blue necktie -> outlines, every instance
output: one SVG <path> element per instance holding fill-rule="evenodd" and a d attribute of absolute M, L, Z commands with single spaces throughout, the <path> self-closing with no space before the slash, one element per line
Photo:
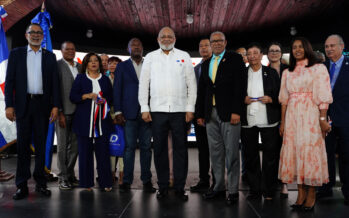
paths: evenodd
<path fill-rule="evenodd" d="M 332 82 L 334 74 L 336 70 L 336 64 L 334 63 L 332 63 L 330 70 L 330 81 Z"/>

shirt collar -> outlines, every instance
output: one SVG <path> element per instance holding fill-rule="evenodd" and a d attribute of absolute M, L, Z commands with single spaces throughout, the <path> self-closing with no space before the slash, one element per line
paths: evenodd
<path fill-rule="evenodd" d="M 167 55 L 169 55 L 173 53 L 175 53 L 175 48 L 171 49 L 173 50 L 170 50 L 169 54 Z M 160 49 L 160 54 L 166 55 L 164 51 L 160 48 L 159 51 Z"/>
<path fill-rule="evenodd" d="M 69 65 L 67 66 L 71 66 L 71 64 L 63 58 L 62 58 L 65 63 Z M 78 64 L 74 61 L 73 60 L 74 65 L 73 63 L 73 67 L 76 67 L 77 65 Z"/>
<path fill-rule="evenodd" d="M 226 51 L 225 49 L 223 52 L 218 55 L 213 54 L 212 57 L 212 59 L 215 59 L 215 57 L 219 56 L 219 59 L 221 59 L 224 55 Z"/>
<path fill-rule="evenodd" d="M 132 62 L 133 63 L 137 65 L 138 67 L 139 63 L 138 65 L 136 61 L 134 61 L 130 56 L 130 58 Z M 142 59 L 140 63 L 141 64 L 142 64 L 144 60 L 143 56 Z"/>
<path fill-rule="evenodd" d="M 335 62 L 332 62 L 330 59 L 330 65 L 331 67 L 333 63 L 337 64 L 336 65 L 336 67 L 341 66 L 342 63 L 344 59 L 344 55 L 342 55 L 340 59 L 339 59 Z"/>
<path fill-rule="evenodd" d="M 30 52 L 34 52 L 34 51 L 30 46 L 29 44 L 27 47 L 27 52 L 29 53 Z M 42 52 L 42 48 L 41 45 L 38 51 L 39 52 L 41 53 Z"/>

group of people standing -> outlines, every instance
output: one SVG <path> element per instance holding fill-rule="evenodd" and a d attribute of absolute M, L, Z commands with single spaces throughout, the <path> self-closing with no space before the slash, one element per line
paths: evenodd
<path fill-rule="evenodd" d="M 174 47 L 176 40 L 174 31 L 169 27 L 161 28 L 157 38 L 160 48 L 143 56 L 143 46 L 139 38 L 132 38 L 128 44 L 129 59 L 123 62 L 116 58 L 103 59 L 95 53 L 88 53 L 80 64 L 74 62 L 75 47 L 72 42 L 64 42 L 61 49 L 63 58 L 57 62 L 54 55 L 41 47 L 43 32 L 38 24 L 30 24 L 26 30 L 28 46 L 12 50 L 10 54 L 5 86 L 6 115 L 9 120 L 17 122 L 17 147 L 18 155 L 16 183 L 18 188 L 13 198 L 17 200 L 28 197 L 27 181 L 30 177 L 30 156 L 29 147 L 32 137 L 36 147 L 34 178 L 37 182 L 36 191 L 46 196 L 50 195 L 44 175 L 45 134 L 49 122 L 56 122 L 58 141 L 58 164 L 60 189 L 68 189 L 78 185 L 90 192 L 95 183 L 93 151 L 96 157 L 99 188 L 103 191 L 111 191 L 115 172 L 115 160 L 111 161 L 109 153 L 109 136 L 114 131 L 113 124 L 124 125 L 125 143 L 123 175 L 120 190 L 125 193 L 132 185 L 136 149 L 139 144 L 140 152 L 141 178 L 144 191 L 155 192 L 150 169 L 152 156 L 151 141 L 153 136 L 154 160 L 159 186 L 156 196 L 159 200 L 167 197 L 170 180 L 168 146 L 168 137 L 171 132 L 173 147 L 173 187 L 178 198 L 187 201 L 188 196 L 184 189 L 188 171 L 187 133 L 190 123 L 194 123 L 199 153 L 199 182 L 190 188 L 191 192 L 204 191 L 203 199 L 225 198 L 228 205 L 236 203 L 239 198 L 240 164 L 240 137 L 242 144 L 243 172 L 250 189 L 247 199 L 274 199 L 278 177 L 284 184 L 281 193 L 287 196 L 287 183 L 298 183 L 298 196 L 293 209 L 313 210 L 316 197 L 332 196 L 332 188 L 335 183 L 335 154 L 338 149 L 340 174 L 345 203 L 349 205 L 349 141 L 345 133 L 349 125 L 346 113 L 349 109 L 349 92 L 344 88 L 348 81 L 348 59 L 341 54 L 345 44 L 339 35 L 330 35 L 325 43 L 325 51 L 329 60 L 322 64 L 315 55 L 308 40 L 300 36 L 292 41 L 289 67 L 281 63 L 281 45 L 273 42 L 268 48 L 269 66 L 262 66 L 263 48 L 257 43 L 251 43 L 242 55 L 226 50 L 227 42 L 224 33 L 217 31 L 199 42 L 199 51 L 203 59 L 194 69 L 189 54 Z M 74 168 L 77 157 L 79 158 L 79 180 L 75 177 Z M 225 187 L 225 168 L 227 172 L 227 187 Z M 261 167 L 259 151 L 263 151 Z M 258 144 L 261 135 L 262 147 Z M 210 183 L 210 168 L 213 184 Z"/>

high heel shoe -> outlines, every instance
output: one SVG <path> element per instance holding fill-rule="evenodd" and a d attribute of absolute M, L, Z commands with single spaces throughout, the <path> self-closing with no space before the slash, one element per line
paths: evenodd
<path fill-rule="evenodd" d="M 295 210 L 299 210 L 303 208 L 303 204 L 295 204 L 297 203 L 290 205 L 291 208 Z"/>
<path fill-rule="evenodd" d="M 315 203 L 313 206 L 309 207 L 307 207 L 303 206 L 302 209 L 304 212 L 310 212 L 314 210 Z"/>

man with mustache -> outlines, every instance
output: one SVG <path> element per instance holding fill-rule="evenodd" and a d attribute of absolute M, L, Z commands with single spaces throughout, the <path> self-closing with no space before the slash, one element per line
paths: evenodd
<path fill-rule="evenodd" d="M 193 119 L 196 97 L 196 92 L 197 88 L 195 74 L 189 54 L 174 47 L 176 40 L 174 32 L 170 27 L 163 27 L 158 34 L 158 41 L 160 48 L 148 54 L 145 58 L 142 69 L 139 88 L 139 102 L 141 106 L 142 118 L 145 122 L 152 122 L 152 129 L 154 145 L 154 158 L 158 181 L 159 189 L 157 193 L 157 198 L 161 199 L 167 196 L 167 191 L 169 183 L 168 137 L 169 130 L 172 134 L 173 144 L 173 163 L 174 185 L 177 196 L 184 201 L 188 200 L 188 196 L 184 190 L 187 176 L 188 168 L 187 133 L 187 124 Z"/>
<path fill-rule="evenodd" d="M 243 107 L 243 93 L 246 76 L 246 71 L 242 56 L 236 53 L 226 51 L 227 42 L 224 33 L 217 31 L 211 34 L 210 41 L 213 54 L 212 57 L 205 61 L 201 67 L 202 72 L 199 83 L 196 115 L 198 125 L 206 127 L 210 156 L 212 167 L 216 181 L 214 188 L 203 195 L 205 199 L 225 198 L 225 167 L 227 168 L 228 188 L 228 195 L 225 202 L 230 205 L 236 203 L 239 197 L 238 189 L 239 185 L 240 167 L 239 141 L 241 124 L 240 123 L 240 117 Z"/>
<path fill-rule="evenodd" d="M 43 36 L 43 31 L 39 24 L 30 24 L 26 30 L 25 36 L 28 42 L 28 46 L 13 49 L 9 57 L 5 83 L 5 91 L 6 117 L 11 121 L 16 121 L 17 129 L 17 150 L 18 156 L 16 176 L 16 181 L 17 191 L 13 196 L 13 200 L 19 200 L 28 196 L 28 191 L 27 180 L 31 177 L 30 168 L 31 156 L 30 145 L 32 142 L 32 136 L 35 146 L 35 166 L 33 176 L 36 182 L 36 186 L 35 191 L 44 196 L 51 196 L 51 191 L 47 189 L 47 182 L 44 174 L 45 154 L 45 145 L 48 127 L 49 122 L 53 122 L 57 119 L 58 113 L 58 108 L 61 108 L 59 84 L 59 78 L 57 70 L 57 63 L 55 55 L 51 52 L 41 47 Z"/>
<path fill-rule="evenodd" d="M 155 188 L 153 188 L 151 180 L 152 175 L 150 170 L 152 154 L 151 149 L 151 127 L 149 122 L 143 122 L 138 100 L 138 90 L 139 80 L 143 64 L 143 47 L 141 41 L 137 38 L 132 38 L 128 44 L 128 51 L 131 57 L 129 60 L 119 63 L 115 71 L 114 84 L 114 98 L 115 122 L 120 125 L 124 125 L 124 129 L 126 142 L 124 156 L 124 176 L 120 190 L 124 192 L 128 191 L 133 181 L 133 177 L 135 153 L 137 145 L 137 140 L 139 141 L 141 173 L 141 179 L 143 183 L 143 190 L 147 192 L 156 192 Z"/>

